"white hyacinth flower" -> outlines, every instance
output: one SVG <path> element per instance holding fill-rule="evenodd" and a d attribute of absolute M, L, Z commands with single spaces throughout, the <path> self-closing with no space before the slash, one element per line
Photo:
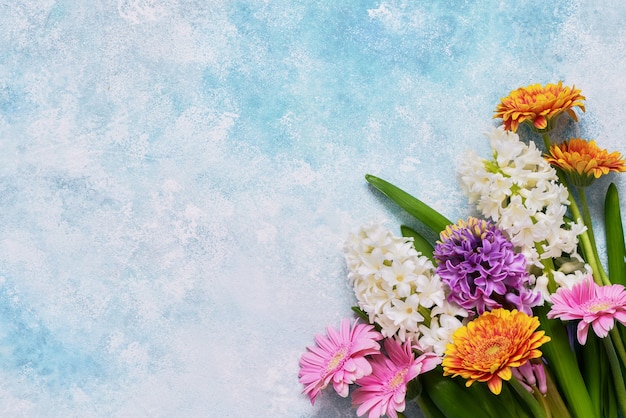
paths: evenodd
<path fill-rule="evenodd" d="M 586 228 L 582 223 L 567 223 L 564 217 L 569 204 L 567 188 L 558 181 L 557 173 L 544 158 L 533 142 L 526 144 L 520 140 L 517 134 L 499 127 L 493 129 L 487 134 L 493 151 L 492 159 L 482 159 L 472 152 L 459 164 L 458 175 L 461 188 L 470 200 L 485 217 L 494 221 L 509 237 L 511 241 L 527 259 L 527 265 L 543 269 L 542 260 L 559 257 L 565 254 L 575 258 L 577 249 L 578 237 Z M 564 284 L 583 276 L 582 272 L 578 274 L 571 273 L 566 275 L 560 272 L 554 275 L 557 284 Z M 537 279 L 537 290 L 546 295 L 540 288 L 545 284 L 543 279 Z"/>
<path fill-rule="evenodd" d="M 464 324 L 460 318 L 466 318 L 468 315 L 467 311 L 459 306 L 448 302 L 444 300 L 442 304 L 435 307 L 431 312 L 430 326 L 424 324 L 420 325 L 420 329 L 421 337 L 419 338 L 418 345 L 423 351 L 432 351 L 438 355 L 443 355 L 447 344 L 451 343 L 453 332 Z"/>
<path fill-rule="evenodd" d="M 441 347 L 448 343 L 448 339 L 454 330 L 452 325 L 460 324 L 460 319 L 450 320 L 456 316 L 467 317 L 467 312 L 456 305 L 452 305 L 445 300 L 445 289 L 430 260 L 416 251 L 412 244 L 412 238 L 395 236 L 379 222 L 365 225 L 349 237 L 344 248 L 348 271 L 349 282 L 353 287 L 359 306 L 369 317 L 370 322 L 378 324 L 381 328 L 381 333 L 386 337 L 398 337 L 402 342 L 410 340 L 417 344 L 422 336 L 423 325 L 426 321 L 437 331 L 435 336 L 418 344 L 426 351 L 434 351 L 442 355 Z M 435 331 L 427 331 L 430 335 Z M 425 343 L 432 340 L 432 344 Z"/>

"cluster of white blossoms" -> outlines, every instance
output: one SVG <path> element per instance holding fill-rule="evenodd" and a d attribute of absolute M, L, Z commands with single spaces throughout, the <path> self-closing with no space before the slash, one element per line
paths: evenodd
<path fill-rule="evenodd" d="M 409 339 L 424 351 L 432 351 L 441 356 L 453 332 L 462 325 L 460 318 L 467 317 L 467 312 L 462 308 L 446 301 L 444 286 L 431 261 L 416 251 L 410 238 L 396 236 L 379 222 L 373 222 L 362 227 L 355 233 L 350 236 L 344 247 L 344 253 L 348 268 L 348 277 L 357 298 L 359 307 L 369 316 L 370 322 L 378 324 L 384 337 L 397 337 L 403 342 Z"/>
<path fill-rule="evenodd" d="M 569 203 L 567 189 L 559 181 L 555 170 L 543 157 L 533 142 L 527 144 L 521 141 L 517 134 L 499 127 L 487 134 L 493 153 L 493 159 L 483 159 L 471 150 L 457 168 L 460 186 L 469 198 L 469 203 L 476 203 L 477 208 L 487 218 L 491 219 L 508 235 L 512 242 L 525 256 L 528 264 L 543 268 L 541 260 L 566 256 L 571 257 L 572 262 L 564 269 L 553 274 L 557 284 L 568 287 L 583 278 L 588 268 L 582 263 L 575 263 L 580 259 L 577 254 L 578 235 L 585 231 L 585 226 L 581 223 L 566 222 L 564 218 Z M 546 295 L 547 277 L 537 277 L 536 288 Z M 580 264 L 581 268 L 567 271 L 574 264 Z"/>

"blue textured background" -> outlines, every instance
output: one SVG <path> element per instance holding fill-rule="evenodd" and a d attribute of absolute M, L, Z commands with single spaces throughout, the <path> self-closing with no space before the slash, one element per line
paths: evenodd
<path fill-rule="evenodd" d="M 47 0 L 0 2 L 0 416 L 22 417 L 353 417 L 348 401 L 326 392 L 312 408 L 297 382 L 298 358 L 315 333 L 349 315 L 354 298 L 346 281 L 341 246 L 347 233 L 370 219 L 386 217 L 393 228 L 407 217 L 367 187 L 362 175 L 373 172 L 412 192 L 453 219 L 466 216 L 468 209 L 454 178 L 455 163 L 471 147 L 486 155 L 488 146 L 481 133 L 495 123 L 490 119 L 498 99 L 521 85 L 562 81 L 581 87 L 589 108 L 579 124 L 562 124 L 562 133 L 594 138 L 607 148 L 626 153 L 623 138 L 625 128 L 626 8 L 621 0 L 589 1 L 313 1 Z"/>

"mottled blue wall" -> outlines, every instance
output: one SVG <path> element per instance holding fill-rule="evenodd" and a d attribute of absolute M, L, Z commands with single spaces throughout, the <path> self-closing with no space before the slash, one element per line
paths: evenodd
<path fill-rule="evenodd" d="M 203 1 L 165 0 L 55 1 L 4 1 L 0 5 L 0 417 L 81 417 L 351 417 L 349 402 L 327 392 L 312 408 L 297 382 L 298 358 L 315 333 L 349 315 L 354 298 L 346 281 L 341 249 L 346 234 L 368 220 L 385 217 L 393 228 L 408 217 L 367 188 L 363 176 L 367 172 L 379 175 L 412 192 L 451 218 L 466 216 L 469 210 L 454 178 L 455 164 L 469 147 L 486 154 L 487 144 L 481 133 L 495 123 L 491 118 L 498 99 L 521 85 L 562 81 L 582 89 L 588 109 L 578 125 L 564 123 L 560 133 L 595 138 L 605 147 L 624 153 L 626 7 L 622 1 L 335 1 Z M 613 176 L 623 193 L 625 182 Z"/>

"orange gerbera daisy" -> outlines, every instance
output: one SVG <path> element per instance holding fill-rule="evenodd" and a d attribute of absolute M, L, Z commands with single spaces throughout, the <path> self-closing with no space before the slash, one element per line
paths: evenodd
<path fill-rule="evenodd" d="M 452 334 L 452 343 L 447 345 L 442 363 L 445 375 L 460 376 L 467 379 L 466 386 L 468 387 L 476 381 L 487 382 L 489 389 L 496 395 L 500 393 L 502 388 L 502 380 L 510 380 L 512 376 L 511 368 L 518 367 L 524 364 L 531 359 L 541 357 L 542 353 L 537 349 L 543 344 L 550 341 L 550 337 L 546 336 L 544 331 L 535 331 L 539 325 L 539 320 L 522 312 L 499 308 L 484 313 L 466 325 L 459 328 Z"/>
<path fill-rule="evenodd" d="M 553 126 L 553 122 L 557 116 L 564 112 L 568 114 L 576 121 L 578 120 L 573 108 L 578 107 L 584 112 L 585 108 L 582 102 L 585 98 L 576 87 L 564 87 L 560 80 L 557 84 L 548 84 L 544 86 L 537 84 L 519 88 L 513 91 L 506 97 L 502 98 L 496 109 L 494 117 L 503 119 L 504 129 L 516 132 L 520 123 L 527 123 L 534 129 L 541 132 L 548 132 Z"/>
<path fill-rule="evenodd" d="M 625 161 L 619 152 L 610 152 L 597 146 L 595 141 L 591 140 L 589 141 L 579 138 L 573 138 L 559 144 L 553 144 L 550 149 L 550 154 L 545 156 L 546 160 L 553 166 L 560 168 L 564 171 L 568 178 L 575 186 L 584 187 L 590 185 L 596 179 L 612 171 L 618 172 L 622 172 L 626 171 Z"/>

